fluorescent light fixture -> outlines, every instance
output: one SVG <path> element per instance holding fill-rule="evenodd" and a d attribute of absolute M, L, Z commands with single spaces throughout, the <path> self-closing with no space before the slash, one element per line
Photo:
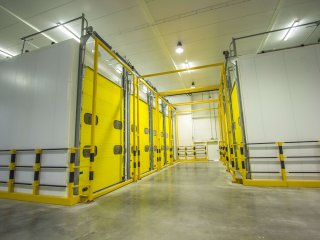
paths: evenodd
<path fill-rule="evenodd" d="M 0 54 L 6 57 L 10 58 L 14 56 L 15 55 L 13 55 L 6 51 L 0 49 Z"/>
<path fill-rule="evenodd" d="M 180 54 L 184 52 L 184 50 L 181 42 L 180 40 L 177 44 L 176 53 Z"/>
<path fill-rule="evenodd" d="M 287 41 L 293 34 L 295 30 L 297 25 L 299 25 L 299 20 L 294 20 L 292 24 L 291 25 L 291 26 L 287 31 L 284 36 L 283 41 Z"/>
<path fill-rule="evenodd" d="M 74 39 L 75 40 L 79 43 L 80 43 L 80 38 L 72 31 L 67 27 L 64 25 L 60 23 L 57 24 L 60 25 L 58 28 L 59 29 L 69 37 Z"/>
<path fill-rule="evenodd" d="M 195 88 L 195 82 L 193 81 L 190 88 L 193 88 L 191 89 Z"/>

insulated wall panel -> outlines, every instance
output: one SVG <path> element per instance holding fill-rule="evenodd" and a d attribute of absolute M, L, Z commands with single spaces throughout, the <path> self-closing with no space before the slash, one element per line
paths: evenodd
<path fill-rule="evenodd" d="M 319 140 L 320 136 L 320 109 L 318 105 L 320 101 L 320 97 L 319 93 L 320 85 L 319 77 L 320 73 L 320 45 L 305 47 L 275 52 L 257 55 L 244 56 L 240 57 L 238 61 L 246 131 L 247 133 L 248 142 L 306 141 L 311 140 Z M 299 161 L 289 163 L 291 171 L 301 171 L 302 168 L 300 164 L 304 164 L 304 171 L 311 172 L 320 172 L 319 159 L 313 159 L 311 164 L 308 159 L 304 158 Z M 299 151 L 300 156 L 320 156 L 320 151 L 319 144 L 316 144 L 311 152 L 300 144 L 291 145 L 285 144 L 284 154 L 289 157 L 291 153 L 286 148 L 293 148 Z M 279 164 L 265 161 L 253 164 L 253 169 L 269 169 L 279 171 Z M 255 153 L 265 156 L 269 155 L 270 150 L 266 148 L 261 150 L 254 149 Z M 272 155 L 277 157 L 277 149 L 274 148 Z M 312 176 L 306 174 L 303 176 Z"/>
<path fill-rule="evenodd" d="M 180 146 L 184 146 L 193 145 L 192 130 L 193 126 L 192 115 L 190 114 L 185 114 L 183 115 L 178 115 L 178 138 L 179 144 Z"/>
<path fill-rule="evenodd" d="M 76 102 L 78 59 L 78 44 L 73 40 L 69 40 L 11 58 L 0 63 L 0 149 L 24 149 L 47 148 L 66 148 L 74 146 Z M 26 152 L 19 152 L 18 150 L 17 155 L 16 182 L 14 189 L 15 192 L 32 192 L 32 186 L 28 186 L 16 183 L 28 183 L 32 185 L 34 172 L 33 167 L 35 160 L 35 155 L 34 151 Z M 40 195 L 48 192 L 52 195 L 66 195 L 65 188 L 47 187 L 41 186 L 41 184 L 56 185 L 67 185 L 67 173 L 66 168 L 52 170 L 41 168 L 40 172 Z M 43 151 L 41 158 L 41 166 L 55 166 L 66 167 L 69 160 L 67 151 Z M 6 178 L 6 174 L 1 168 L 0 173 L 0 179 Z M 7 159 L 7 156 L 1 155 L 0 164 L 2 164 L 3 157 Z M 29 166 L 29 168 L 25 167 L 20 166 Z"/>
<path fill-rule="evenodd" d="M 6 61 L 0 63 L 0 135 L 5 137 L 0 137 L 0 148 L 4 149 L 43 148 L 47 148 L 66 147 L 73 146 L 74 141 L 75 112 L 77 77 L 78 45 L 72 40 L 68 40 L 42 49 L 14 57 Z"/>

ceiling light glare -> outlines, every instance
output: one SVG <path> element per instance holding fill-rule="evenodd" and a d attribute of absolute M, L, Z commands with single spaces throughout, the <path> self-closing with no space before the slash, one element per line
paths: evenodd
<path fill-rule="evenodd" d="M 184 50 L 181 42 L 179 41 L 177 45 L 176 52 L 176 53 L 180 54 L 184 52 Z"/>
<path fill-rule="evenodd" d="M 287 41 L 290 37 L 292 37 L 293 34 L 296 28 L 296 26 L 300 25 L 299 24 L 299 20 L 294 20 L 293 23 L 292 23 L 290 28 L 289 28 L 284 36 L 283 41 Z"/>
<path fill-rule="evenodd" d="M 60 23 L 57 24 L 59 25 L 61 25 L 57 28 L 61 31 L 66 35 L 69 37 L 74 39 L 75 40 L 79 43 L 80 43 L 80 38 L 72 31 L 67 27 L 64 25 Z"/>
<path fill-rule="evenodd" d="M 0 54 L 4 56 L 10 58 L 14 56 L 6 51 L 0 49 Z"/>
<path fill-rule="evenodd" d="M 118 68 L 116 68 L 116 70 L 120 75 L 122 72 L 122 70 Z"/>

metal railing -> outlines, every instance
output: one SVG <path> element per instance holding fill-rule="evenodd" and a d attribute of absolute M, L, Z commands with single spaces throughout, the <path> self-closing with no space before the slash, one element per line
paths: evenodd
<path fill-rule="evenodd" d="M 308 176 L 303 176 L 303 179 L 297 179 L 297 174 L 312 174 L 316 175 L 320 173 L 317 166 L 315 170 L 290 170 L 289 164 L 305 164 L 305 159 L 312 160 L 314 165 L 320 165 L 320 155 L 316 154 L 285 154 L 289 149 L 300 150 L 304 150 L 308 148 L 320 148 L 319 141 L 313 140 L 309 140 L 307 141 L 295 141 L 273 142 L 254 142 L 243 144 L 234 144 L 231 146 L 227 146 L 222 142 L 220 142 L 220 160 L 224 162 L 227 166 L 227 169 L 235 176 L 239 173 L 242 178 L 241 180 L 243 183 L 247 180 L 253 181 L 258 179 L 253 179 L 252 174 L 270 174 L 271 179 L 273 174 L 280 174 L 282 182 L 286 185 L 288 181 L 288 174 L 295 178 L 294 180 L 309 181 L 318 181 L 312 186 L 320 186 L 320 176 L 314 176 L 318 179 L 309 179 Z M 269 165 L 268 161 L 272 159 L 277 160 L 280 171 L 272 170 L 252 170 L 254 164 L 259 165 L 259 163 L 254 163 L 252 162 L 257 159 L 263 159 L 268 160 L 262 164 Z M 268 154 L 262 155 L 258 154 L 254 155 L 252 152 L 262 150 L 268 150 L 272 149 L 277 152 L 277 156 Z M 245 157 L 244 153 L 244 148 L 248 149 Z M 275 167 L 276 162 L 270 163 Z M 288 160 L 295 159 L 293 163 Z M 259 146 L 259 148 L 255 148 L 255 146 Z M 249 165 L 251 167 L 245 167 Z"/>

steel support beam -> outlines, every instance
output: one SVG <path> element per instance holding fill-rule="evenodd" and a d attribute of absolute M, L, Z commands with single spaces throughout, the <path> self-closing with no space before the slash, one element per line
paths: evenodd
<path fill-rule="evenodd" d="M 189 68 L 175 70 L 163 72 L 161 72 L 140 76 L 140 78 L 147 78 L 154 77 L 158 76 L 171 74 L 176 73 L 189 71 L 193 70 L 197 70 L 206 68 L 215 67 L 223 67 L 224 65 L 224 63 L 214 63 L 216 64 L 211 64 L 198 66 Z"/>
<path fill-rule="evenodd" d="M 184 94 L 196 93 L 203 92 L 211 91 L 215 91 L 219 90 L 220 85 L 211 85 L 213 86 L 208 86 L 192 88 L 181 89 L 165 91 L 166 92 L 159 92 L 160 96 L 172 96 Z"/>
<path fill-rule="evenodd" d="M 219 100 L 217 99 L 209 99 L 207 100 L 201 100 L 188 102 L 184 102 L 171 104 L 171 106 L 182 106 L 189 105 L 202 104 L 214 102 L 219 102 Z"/>
<path fill-rule="evenodd" d="M 187 110 L 183 110 L 177 111 L 178 114 L 187 113 L 198 112 L 203 111 L 216 110 L 219 108 L 200 108 L 202 109 Z"/>

